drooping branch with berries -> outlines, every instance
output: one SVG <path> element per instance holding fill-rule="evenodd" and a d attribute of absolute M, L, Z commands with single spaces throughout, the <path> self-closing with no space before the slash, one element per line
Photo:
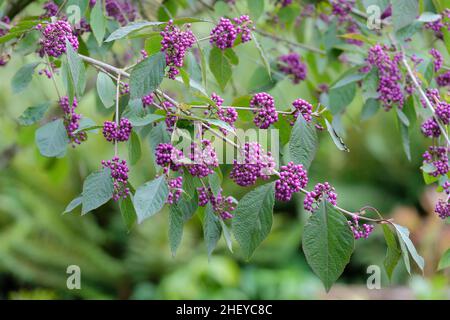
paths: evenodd
<path fill-rule="evenodd" d="M 433 44 L 450 48 L 450 10 L 437 1 L 433 6 L 435 12 L 425 12 L 416 1 L 399 0 L 379 9 L 381 15 L 374 19 L 376 26 L 369 25 L 370 15 L 362 2 L 351 0 L 320 1 L 316 5 L 300 1 L 260 1 L 257 9 L 254 1 L 205 1 L 201 3 L 210 18 L 186 17 L 181 13 L 158 9 L 159 21 L 142 20 L 133 0 L 85 1 L 79 18 L 70 15 L 66 2 L 46 2 L 40 17 L 17 16 L 0 18 L 0 65 L 5 66 L 19 45 L 28 38 L 35 39 L 35 55 L 32 62 L 23 66 L 12 80 L 12 91 L 19 93 L 27 88 L 36 70 L 51 81 L 59 98 L 57 102 L 60 116 L 51 118 L 44 115 L 53 103 L 27 109 L 18 120 L 23 125 L 41 124 L 36 133 L 37 148 L 44 157 L 61 157 L 99 131 L 112 148 L 113 157 L 100 163 L 97 170 L 86 178 L 79 196 L 68 205 L 65 212 L 71 212 L 80 206 L 82 214 L 87 214 L 111 200 L 117 202 L 129 230 L 169 206 L 169 241 L 173 256 L 181 242 L 184 222 L 195 215 L 201 219 L 208 255 L 212 254 L 222 235 L 231 252 L 234 238 L 239 245 L 241 255 L 249 259 L 271 230 L 274 204 L 303 197 L 303 209 L 309 216 L 303 232 L 302 245 L 306 260 L 328 290 L 343 272 L 353 252 L 355 240 L 368 238 L 377 225 L 383 229 L 388 248 L 385 266 L 389 278 L 401 258 L 410 273 L 412 260 L 423 272 L 424 262 L 409 237 L 408 229 L 381 215 L 375 208 L 362 204 L 360 210 L 349 210 L 338 206 L 338 192 L 328 181 L 309 186 L 308 169 L 314 159 L 319 140 L 328 134 L 339 150 L 349 152 L 336 123 L 359 91 L 364 101 L 363 112 L 373 115 L 379 108 L 397 117 L 407 159 L 412 157 L 409 142 L 410 123 L 417 117 L 424 119 L 420 130 L 433 143 L 424 154 L 422 170 L 427 184 L 438 183 L 438 189 L 450 194 L 448 153 L 450 146 L 448 127 L 450 120 L 450 105 L 447 101 L 450 84 L 450 73 L 443 54 L 435 47 L 418 50 L 409 44 L 414 36 L 433 36 Z M 154 179 L 135 188 L 128 176 L 141 156 L 141 143 L 144 139 L 149 141 L 157 173 Z M 113 113 L 112 119 L 97 123 L 75 111 L 86 91 L 95 90 L 102 104 Z M 270 90 L 284 79 L 295 85 L 307 82 L 313 92 L 314 100 L 299 96 L 287 106 L 280 105 Z M 233 79 L 233 69 L 245 67 L 245 63 L 257 64 L 261 88 L 248 93 L 238 86 L 239 79 Z M 346 71 L 330 83 L 315 83 L 310 73 L 320 73 L 327 61 L 345 64 Z M 222 185 L 225 171 L 235 185 L 250 189 L 240 200 L 224 192 Z M 289 133 L 287 141 L 261 142 L 258 137 L 270 135 L 273 129 Z M 435 213 L 444 220 L 450 216 L 448 197 L 436 204 Z M 302 27 L 306 22 L 314 24 L 316 36 L 310 43 L 303 42 Z M 253 139 L 240 126 L 243 117 L 252 119 L 251 129 L 258 133 Z M 248 61 L 239 55 L 241 46 L 253 46 L 255 54 Z M 97 75 L 95 88 L 86 86 L 93 71 Z M 123 57 L 116 50 L 116 43 L 125 45 L 127 50 Z M 120 152 L 120 144 L 129 146 L 128 158 Z M 168 88 L 174 83 L 184 88 L 174 93 Z M 226 103 L 224 97 L 233 97 L 232 102 Z"/>

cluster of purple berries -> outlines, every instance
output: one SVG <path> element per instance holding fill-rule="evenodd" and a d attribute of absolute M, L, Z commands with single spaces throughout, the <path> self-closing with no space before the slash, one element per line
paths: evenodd
<path fill-rule="evenodd" d="M 77 37 L 75 36 L 69 23 L 63 20 L 59 20 L 53 23 L 49 23 L 44 29 L 42 33 L 42 37 L 40 41 L 41 46 L 40 55 L 42 56 L 45 54 L 57 58 L 66 52 L 66 41 L 68 41 L 72 46 L 74 50 L 78 50 L 79 43 Z M 40 24 L 35 27 L 39 29 L 43 27 Z"/>
<path fill-rule="evenodd" d="M 180 161 L 183 157 L 183 154 L 181 150 L 179 150 L 169 143 L 161 143 L 156 147 L 155 152 L 155 160 L 157 164 L 163 167 L 166 171 L 169 169 L 174 171 L 178 171 L 182 166 Z"/>
<path fill-rule="evenodd" d="M 148 107 L 152 105 L 154 101 L 154 97 L 152 92 L 151 94 L 143 96 L 141 100 L 142 100 L 143 108 Z"/>
<path fill-rule="evenodd" d="M 57 15 L 59 10 L 59 9 L 58 5 L 51 0 L 49 1 L 47 1 L 43 6 L 44 11 L 45 11 L 43 15 L 41 15 L 41 18 L 49 18 Z"/>
<path fill-rule="evenodd" d="M 0 18 L 0 21 L 8 25 L 11 23 L 10 18 L 8 16 L 4 16 Z M 8 33 L 8 29 L 6 28 L 4 28 L 0 27 L 0 37 L 6 35 Z"/>
<path fill-rule="evenodd" d="M 443 30 L 445 29 L 450 30 L 450 22 L 446 21 L 444 21 L 445 18 L 450 19 L 450 9 L 446 8 L 441 14 L 441 18 L 435 21 L 426 23 L 425 28 L 433 31 L 435 35 L 438 39 L 443 39 Z"/>
<path fill-rule="evenodd" d="M 179 177 L 172 179 L 168 180 L 169 193 L 167 201 L 168 205 L 169 204 L 177 203 L 181 195 L 182 191 L 183 178 L 184 177 L 180 176 Z"/>
<path fill-rule="evenodd" d="M 194 35 L 190 29 L 190 24 L 186 24 L 186 31 L 181 31 L 178 27 L 174 25 L 173 20 L 170 20 L 164 29 L 161 33 L 162 38 L 161 44 L 162 48 L 160 49 L 165 52 L 166 58 L 166 65 L 169 67 L 168 76 L 170 79 L 174 79 L 179 74 L 179 70 L 183 65 L 184 57 L 188 49 L 192 47 L 196 40 Z"/>
<path fill-rule="evenodd" d="M 256 183 L 257 179 L 260 178 L 266 181 L 274 172 L 275 166 L 275 162 L 270 152 L 265 152 L 259 143 L 255 142 L 248 143 L 245 143 L 242 152 L 242 159 L 234 160 L 232 169 L 230 173 L 230 178 L 237 184 L 241 186 L 250 186 Z"/>
<path fill-rule="evenodd" d="M 103 127 L 103 134 L 106 140 L 110 142 L 121 142 L 128 141 L 132 130 L 132 126 L 130 122 L 127 118 L 121 118 L 118 126 L 115 122 L 105 121 Z"/>
<path fill-rule="evenodd" d="M 304 200 L 304 209 L 308 211 L 313 212 L 317 209 L 321 201 L 325 198 L 326 201 L 335 206 L 337 205 L 337 195 L 334 188 L 327 182 L 323 182 L 325 183 L 320 183 L 316 184 L 313 190 L 307 193 Z"/>
<path fill-rule="evenodd" d="M 254 108 L 253 113 L 256 114 L 254 119 L 254 123 L 258 128 L 262 129 L 266 129 L 272 124 L 278 121 L 278 114 L 275 108 L 275 103 L 274 99 L 270 94 L 263 92 L 254 95 L 250 102 L 250 107 Z"/>
<path fill-rule="evenodd" d="M 280 7 L 286 7 L 292 4 L 293 0 L 278 0 L 277 3 L 278 3 L 282 6 Z"/>
<path fill-rule="evenodd" d="M 424 162 L 432 165 L 435 169 L 434 171 L 429 173 L 431 175 L 435 177 L 442 175 L 446 175 L 450 169 L 448 161 L 448 148 L 435 146 L 430 146 L 428 150 L 423 155 Z"/>
<path fill-rule="evenodd" d="M 440 70 L 443 64 L 443 58 L 441 53 L 437 49 L 433 48 L 429 51 L 429 52 L 432 57 L 434 58 L 433 62 L 434 66 L 434 71 L 436 72 Z"/>
<path fill-rule="evenodd" d="M 165 118 L 166 130 L 170 133 L 172 133 L 174 129 L 176 123 L 179 117 L 175 116 L 176 111 L 174 110 L 174 106 L 171 102 L 167 101 L 164 101 L 163 103 L 163 107 L 164 107 L 167 113 Z"/>
<path fill-rule="evenodd" d="M 110 160 L 106 161 L 102 159 L 102 164 L 103 168 L 110 168 L 111 172 L 111 176 L 113 180 L 114 189 L 113 198 L 114 201 L 118 201 L 121 198 L 127 198 L 130 192 L 129 188 L 127 187 L 128 183 L 128 173 L 129 169 L 125 160 L 121 160 L 116 156 Z"/>
<path fill-rule="evenodd" d="M 437 76 L 436 79 L 436 83 L 441 87 L 445 87 L 450 86 L 450 71 L 448 71 L 444 73 Z"/>
<path fill-rule="evenodd" d="M 222 50 L 233 47 L 236 39 L 240 34 L 242 43 L 247 42 L 251 40 L 251 32 L 254 28 L 252 25 L 253 23 L 247 15 L 243 15 L 238 18 L 235 18 L 231 20 L 227 18 L 221 17 L 218 24 L 211 30 L 210 35 L 210 43 L 218 48 Z"/>
<path fill-rule="evenodd" d="M 235 108 L 229 107 L 231 108 L 222 108 L 222 105 L 224 101 L 225 100 L 215 93 L 211 93 L 211 100 L 212 100 L 216 103 L 217 111 L 217 116 L 220 120 L 225 122 L 229 124 L 234 128 L 234 124 L 238 118 L 238 114 Z M 218 129 L 225 135 L 227 134 L 227 130 L 223 128 Z"/>
<path fill-rule="evenodd" d="M 303 167 L 301 164 L 294 164 L 293 162 L 289 162 L 288 164 L 280 168 L 279 179 L 275 183 L 275 198 L 280 201 L 290 201 L 294 193 L 298 192 L 307 185 L 308 181 L 307 171 Z"/>
<path fill-rule="evenodd" d="M 191 151 L 189 155 L 189 158 L 192 162 L 186 166 L 190 174 L 201 178 L 205 177 L 214 172 L 213 168 L 215 168 L 219 166 L 218 158 L 213 146 L 209 140 L 201 140 L 201 145 L 194 143 L 191 144 Z"/>
<path fill-rule="evenodd" d="M 297 84 L 306 79 L 307 71 L 307 66 L 301 60 L 299 54 L 293 52 L 288 54 L 279 56 L 278 59 L 278 69 L 283 73 L 291 77 L 294 84 Z"/>
<path fill-rule="evenodd" d="M 379 98 L 383 104 L 386 111 L 390 110 L 396 104 L 400 109 L 403 107 L 404 97 L 401 86 L 402 74 L 400 70 L 399 65 L 401 58 L 401 54 L 396 54 L 392 59 L 389 54 L 387 47 L 377 44 L 369 49 L 367 61 L 370 67 L 378 67 L 379 82 L 377 90 L 380 94 Z"/>
<path fill-rule="evenodd" d="M 373 225 L 367 224 L 360 225 L 359 223 L 359 219 L 358 215 L 353 215 L 352 220 L 353 221 L 348 221 L 348 224 L 353 234 L 355 239 L 357 240 L 362 238 L 367 239 L 373 231 L 374 227 Z"/>
<path fill-rule="evenodd" d="M 423 122 L 423 124 L 421 126 L 421 130 L 422 132 L 426 137 L 435 138 L 439 137 L 441 135 L 441 131 L 439 126 L 435 119 L 432 117 Z"/>
<path fill-rule="evenodd" d="M 450 217 L 450 203 L 446 202 L 448 201 L 439 200 L 435 207 L 435 211 L 441 219 L 445 219 L 449 217 Z"/>
<path fill-rule="evenodd" d="M 117 21 L 123 26 L 135 20 L 137 16 L 137 11 L 135 7 L 130 0 L 105 0 L 105 7 L 107 15 Z"/>
<path fill-rule="evenodd" d="M 291 121 L 291 125 L 293 125 L 300 114 L 301 115 L 302 115 L 305 120 L 305 121 L 310 122 L 312 121 L 312 110 L 313 106 L 307 101 L 302 99 L 296 99 L 292 104 L 295 109 L 294 113 L 293 114 L 294 121 Z"/>
<path fill-rule="evenodd" d="M 355 1 L 353 0 L 333 0 L 331 1 L 332 9 L 332 15 L 333 15 L 337 16 L 339 21 L 342 22 L 352 20 L 350 14 L 352 10 L 355 5 Z"/>
<path fill-rule="evenodd" d="M 215 213 L 217 213 L 223 220 L 230 219 L 233 217 L 232 213 L 235 209 L 235 205 L 236 201 L 233 197 L 230 196 L 226 197 L 222 196 L 222 191 L 221 189 L 215 197 L 211 189 L 212 188 L 199 187 L 201 188 L 197 188 L 199 206 L 206 206 L 207 203 L 210 202 Z"/>
<path fill-rule="evenodd" d="M 75 97 L 74 98 L 72 105 L 70 105 L 68 96 L 65 96 L 60 99 L 59 104 L 61 108 L 64 113 L 64 123 L 66 130 L 68 136 L 73 146 L 80 144 L 82 142 L 87 140 L 87 136 L 86 132 L 80 132 L 74 133 L 78 130 L 80 122 L 82 116 L 74 111 L 78 105 L 77 101 Z"/>

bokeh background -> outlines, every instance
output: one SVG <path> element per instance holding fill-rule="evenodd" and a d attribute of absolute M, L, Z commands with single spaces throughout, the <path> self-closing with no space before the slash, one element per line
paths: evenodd
<path fill-rule="evenodd" d="M 408 161 L 404 153 L 394 113 L 379 112 L 368 120 L 361 120 L 362 99 L 357 96 L 340 120 L 342 135 L 351 152 L 339 152 L 326 132 L 320 135 L 320 150 L 310 170 L 311 183 L 326 180 L 335 186 L 339 194 L 339 205 L 350 210 L 357 210 L 366 204 L 375 207 L 384 215 L 409 228 L 414 242 L 426 262 L 425 273 L 409 276 L 400 262 L 390 283 L 383 272 L 382 290 L 366 289 L 367 269 L 369 265 L 382 265 L 386 249 L 381 229 L 377 228 L 369 240 L 357 240 L 354 254 L 343 275 L 328 294 L 307 265 L 301 249 L 302 228 L 307 215 L 301 210 L 301 197 L 287 204 L 276 204 L 272 232 L 248 263 L 242 259 L 235 243 L 235 254 L 230 254 L 222 240 L 209 262 L 203 241 L 200 220 L 195 216 L 186 224 L 182 243 L 176 257 L 172 258 L 168 244 L 168 213 L 166 209 L 128 232 L 116 204 L 112 202 L 82 217 L 77 209 L 71 214 L 62 215 L 67 204 L 81 192 L 83 180 L 89 173 L 99 168 L 101 159 L 110 159 L 114 150 L 100 135 L 90 134 L 87 142 L 72 150 L 62 160 L 41 157 L 34 143 L 34 135 L 37 125 L 22 128 L 17 122 L 18 116 L 29 106 L 57 98 L 52 82 L 45 77 L 36 75 L 25 94 L 12 95 L 9 81 L 21 65 L 38 59 L 32 54 L 14 54 L 9 64 L 0 70 L 0 299 L 297 299 L 446 299 L 450 297 L 448 271 L 436 271 L 440 256 L 450 246 L 450 225 L 438 219 L 432 208 L 440 195 L 424 184 L 420 171 L 421 156 L 428 144 L 420 134 L 418 124 L 413 124 L 411 138 L 412 161 Z M 236 50 L 241 59 L 240 64 L 233 68 L 233 83 L 236 91 L 223 94 L 229 104 L 235 96 L 265 89 L 275 97 L 278 109 L 286 109 L 291 101 L 299 97 L 316 102 L 315 89 L 321 83 L 330 83 L 349 67 L 336 60 L 320 61 L 313 54 L 301 52 L 311 69 L 308 80 L 294 86 L 286 78 L 271 82 L 261 67 L 256 49 L 251 44 L 239 46 Z M 80 102 L 78 111 L 100 123 L 113 115 L 100 104 L 95 91 L 95 77 L 92 69 L 87 93 Z M 131 170 L 131 181 L 137 186 L 153 177 L 155 173 L 147 139 L 142 141 L 143 157 Z M 79 265 L 82 273 L 82 290 L 68 290 L 66 286 L 66 268 L 70 265 Z M 114 45 L 116 62 L 121 60 L 131 46 L 137 54 L 142 44 L 141 39 Z M 178 98 L 188 100 L 192 98 L 182 85 L 164 82 L 162 87 Z M 249 190 L 234 186 L 227 178 L 224 183 L 225 192 L 239 198 Z M 260 39 L 267 51 L 275 56 L 282 50 L 272 41 Z M 314 36 L 311 25 L 305 24 L 302 35 L 306 43 Z M 197 24 L 193 27 L 197 34 L 208 35 L 210 25 Z M 103 58 L 113 63 L 112 54 L 107 51 L 102 53 Z M 40 11 L 40 7 L 31 5 L 27 10 L 29 14 Z M 419 38 L 412 45 L 420 48 L 426 39 Z M 197 13 L 215 19 L 219 13 Z M 209 91 L 218 90 L 211 77 Z M 241 120 L 240 126 L 248 126 L 247 122 Z M 120 153 L 127 155 L 125 147 Z"/>

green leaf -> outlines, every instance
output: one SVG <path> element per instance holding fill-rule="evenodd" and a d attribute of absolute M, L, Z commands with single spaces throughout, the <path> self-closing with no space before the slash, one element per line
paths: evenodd
<path fill-rule="evenodd" d="M 258 49 L 259 55 L 264 66 L 265 66 L 267 73 L 271 79 L 271 67 L 268 59 L 264 49 L 261 45 L 255 34 L 253 32 L 252 37 L 253 38 L 256 48 Z M 263 1 L 259 1 L 262 2 L 263 4 Z"/>
<path fill-rule="evenodd" d="M 141 186 L 137 189 L 133 200 L 139 224 L 143 222 L 146 219 L 152 216 L 158 212 L 162 209 L 167 199 L 169 192 L 168 186 L 163 175 L 153 180 L 148 182 Z"/>
<path fill-rule="evenodd" d="M 150 56 L 157 53 L 161 51 L 161 46 L 162 36 L 158 34 L 157 34 L 150 37 L 145 40 L 145 51 L 147 52 L 148 56 Z"/>
<path fill-rule="evenodd" d="M 154 154 L 154 152 L 158 144 L 162 143 L 166 143 L 170 142 L 170 136 L 167 131 L 166 128 L 166 124 L 163 122 L 161 122 L 151 129 L 149 136 L 149 140 L 152 154 Z"/>
<path fill-rule="evenodd" d="M 84 92 L 86 83 L 86 73 L 84 65 L 82 60 L 69 42 L 66 40 L 67 59 L 68 63 L 70 76 L 74 84 L 75 92 L 78 97 L 82 96 Z"/>
<path fill-rule="evenodd" d="M 116 85 L 113 81 L 109 76 L 102 72 L 99 72 L 97 78 L 96 86 L 97 88 L 97 92 L 101 101 L 106 108 L 109 108 L 114 105 L 116 93 Z"/>
<path fill-rule="evenodd" d="M 372 68 L 368 74 L 364 77 L 361 88 L 363 97 L 365 102 L 366 102 L 370 99 L 376 99 L 379 97 L 378 86 L 379 81 L 378 70 L 377 68 Z"/>
<path fill-rule="evenodd" d="M 37 130 L 35 136 L 35 140 L 38 148 L 41 154 L 46 157 L 59 157 L 64 156 L 67 150 L 67 146 L 70 141 L 67 135 L 66 129 L 62 119 L 58 119 L 44 125 Z"/>
<path fill-rule="evenodd" d="M 139 160 L 141 157 L 141 145 L 139 137 L 134 130 L 133 130 L 131 134 L 130 139 L 128 143 L 128 150 L 129 160 L 131 165 L 135 165 Z"/>
<path fill-rule="evenodd" d="M 327 129 L 327 130 L 331 137 L 334 143 L 339 150 L 349 152 L 349 150 L 348 148 L 342 139 L 336 132 L 331 123 L 326 119 L 324 119 Z"/>
<path fill-rule="evenodd" d="M 274 183 L 269 183 L 259 187 L 245 195 L 239 202 L 235 211 L 232 221 L 232 229 L 235 237 L 240 246 L 245 259 L 249 260 L 255 250 L 260 244 L 269 234 L 272 226 L 272 218 L 274 202 Z"/>
<path fill-rule="evenodd" d="M 368 99 L 365 103 L 363 107 L 363 109 L 361 113 L 361 120 L 367 120 L 377 113 L 377 112 L 380 108 L 379 101 L 376 99 Z"/>
<path fill-rule="evenodd" d="M 302 164 L 306 170 L 308 169 L 313 160 L 315 156 L 318 144 L 318 138 L 316 130 L 313 124 L 306 122 L 302 116 L 299 116 L 296 121 L 292 130 L 291 136 L 289 142 L 289 160 L 294 162 L 296 164 Z"/>
<path fill-rule="evenodd" d="M 90 25 L 93 33 L 97 41 L 99 46 L 101 46 L 106 32 L 106 19 L 103 13 L 102 5 L 102 1 L 97 1 L 94 7 L 91 11 L 90 16 Z"/>
<path fill-rule="evenodd" d="M 222 229 L 222 230 L 226 244 L 230 252 L 233 253 L 232 244 L 232 240 L 231 233 L 228 227 L 222 219 L 219 219 Z"/>
<path fill-rule="evenodd" d="M 230 63 L 234 65 L 238 65 L 239 63 L 239 58 L 235 52 L 232 48 L 228 48 L 224 50 L 224 53 L 226 57 L 229 61 Z"/>
<path fill-rule="evenodd" d="M 404 150 L 408 160 L 411 161 L 411 155 L 410 144 L 409 131 L 408 127 L 405 123 L 405 119 L 407 122 L 409 126 L 409 121 L 405 114 L 399 110 L 401 113 L 398 113 L 398 123 L 401 135 L 403 148 Z M 400 114 L 404 115 L 400 117 Z"/>
<path fill-rule="evenodd" d="M 419 16 L 418 21 L 426 23 L 431 22 L 433 22 L 438 20 L 442 17 L 440 16 L 442 15 L 430 12 L 424 12 Z"/>
<path fill-rule="evenodd" d="M 197 200 L 194 196 L 190 199 L 186 199 L 182 197 L 178 200 L 177 206 L 180 211 L 181 211 L 183 218 L 184 222 L 192 218 L 198 208 L 198 202 Z"/>
<path fill-rule="evenodd" d="M 182 211 L 179 209 L 177 204 L 171 204 L 169 212 L 169 242 L 172 255 L 174 258 L 182 239 L 184 222 L 183 215 Z"/>
<path fill-rule="evenodd" d="M 416 18 L 418 15 L 418 1 L 404 0 L 394 0 L 396 1 L 391 1 L 392 5 L 392 19 L 395 32 L 409 25 L 416 20 Z"/>
<path fill-rule="evenodd" d="M 101 170 L 93 173 L 88 176 L 84 182 L 83 186 L 82 197 L 82 213 L 83 215 L 99 207 L 107 202 L 112 198 L 114 190 L 113 181 L 111 176 L 111 172 L 109 168 L 105 168 Z"/>
<path fill-rule="evenodd" d="M 165 58 L 165 53 L 160 52 L 147 58 L 135 66 L 132 70 L 130 78 L 130 99 L 140 99 L 144 96 L 153 92 L 159 86 L 163 79 L 166 65 Z"/>
<path fill-rule="evenodd" d="M 345 81 L 341 82 L 341 81 L 334 86 L 330 89 L 329 98 L 330 104 L 329 108 L 333 115 L 343 112 L 346 107 L 352 102 L 356 93 L 356 82 L 350 82 L 346 83 Z"/>
<path fill-rule="evenodd" d="M 217 119 L 203 119 L 206 121 L 210 124 L 213 125 L 217 126 L 230 132 L 235 132 L 235 129 L 228 123 L 224 121 Z"/>
<path fill-rule="evenodd" d="M 139 30 L 145 27 L 152 26 L 156 26 L 164 24 L 166 22 L 158 22 L 142 21 L 138 21 L 140 22 L 135 22 L 127 24 L 127 25 L 116 30 L 109 35 L 109 36 L 105 41 L 105 42 L 109 42 L 120 39 L 124 38 L 132 32 Z"/>
<path fill-rule="evenodd" d="M 128 231 L 132 228 L 136 221 L 137 216 L 134 207 L 132 199 L 132 195 L 130 194 L 127 198 L 119 200 L 119 205 L 122 217 L 123 220 L 126 226 Z"/>
<path fill-rule="evenodd" d="M 206 207 L 203 223 L 204 238 L 206 243 L 209 258 L 216 247 L 221 235 L 221 229 L 220 219 L 215 213 L 210 203 L 208 203 Z"/>
<path fill-rule="evenodd" d="M 216 172 L 214 172 L 208 176 L 208 178 L 209 184 L 214 195 L 215 196 L 217 196 L 221 189 L 221 180 L 219 176 Z"/>
<path fill-rule="evenodd" d="M 43 119 L 45 112 L 47 111 L 51 104 L 51 102 L 45 102 L 38 105 L 30 107 L 27 108 L 18 119 L 19 124 L 23 126 L 28 126 L 33 124 Z"/>
<path fill-rule="evenodd" d="M 303 249 L 307 262 L 315 273 L 321 280 L 324 285 L 327 293 L 333 284 L 341 275 L 349 261 L 354 248 L 354 237 L 347 223 L 347 219 L 326 201 L 322 201 L 317 211 L 310 216 L 304 228 L 302 243 Z"/>
<path fill-rule="evenodd" d="M 67 206 L 63 213 L 63 214 L 72 212 L 72 211 L 80 205 L 82 204 L 82 196 L 77 196 L 79 197 L 74 198 Z"/>
<path fill-rule="evenodd" d="M 250 15 L 250 17 L 254 20 L 252 21 L 257 21 L 264 11 L 264 7 L 265 1 L 257 0 L 247 0 L 247 5 Z"/>
<path fill-rule="evenodd" d="M 400 226 L 402 225 L 393 224 L 396 230 L 398 237 L 403 256 L 406 267 L 410 274 L 409 255 L 410 255 L 420 269 L 424 272 L 424 259 L 417 253 L 416 249 L 413 244 L 409 237 L 409 231 L 406 227 Z"/>
<path fill-rule="evenodd" d="M 439 262 L 438 266 L 438 270 L 442 270 L 447 268 L 450 267 L 450 249 L 447 249 L 447 250 L 442 256 Z"/>
<path fill-rule="evenodd" d="M 39 62 L 35 62 L 33 63 L 27 64 L 21 67 L 12 78 L 11 83 L 12 91 L 16 94 L 21 92 L 26 89 L 32 80 L 35 68 L 40 64 Z"/>
<path fill-rule="evenodd" d="M 395 235 L 391 229 L 385 224 L 382 225 L 385 240 L 387 247 L 386 255 L 384 261 L 384 266 L 389 279 L 391 279 L 394 270 L 397 265 L 401 255 L 401 251 L 396 240 Z"/>
<path fill-rule="evenodd" d="M 224 91 L 225 88 L 232 75 L 232 69 L 230 64 L 228 60 L 222 51 L 215 46 L 210 52 L 209 59 L 209 65 L 210 69 L 214 76 L 222 91 Z"/>

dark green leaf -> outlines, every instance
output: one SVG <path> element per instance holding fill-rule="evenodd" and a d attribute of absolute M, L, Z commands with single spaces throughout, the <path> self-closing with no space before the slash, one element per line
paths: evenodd
<path fill-rule="evenodd" d="M 136 221 L 137 216 L 134 207 L 132 199 L 132 195 L 129 195 L 127 198 L 119 200 L 119 205 L 122 217 L 123 220 L 127 228 L 127 230 L 131 230 Z"/>
<path fill-rule="evenodd" d="M 356 85 L 353 81 L 349 83 L 338 86 L 334 86 L 330 89 L 329 98 L 330 104 L 329 108 L 333 115 L 343 112 L 346 107 L 352 102 L 356 93 Z"/>
<path fill-rule="evenodd" d="M 272 217 L 274 202 L 274 183 L 269 183 L 255 189 L 247 194 L 240 200 L 238 204 L 232 220 L 232 229 L 235 237 L 240 246 L 245 259 L 250 259 L 254 251 L 269 234 L 272 226 Z"/>
<path fill-rule="evenodd" d="M 109 76 L 102 72 L 99 72 L 97 79 L 96 85 L 97 89 L 97 92 L 101 101 L 106 108 L 109 108 L 114 105 L 116 93 L 116 85 L 113 81 Z"/>
<path fill-rule="evenodd" d="M 106 32 L 106 21 L 105 17 L 103 13 L 102 5 L 102 1 L 97 1 L 94 7 L 91 11 L 90 16 L 90 25 L 93 33 L 100 47 L 103 42 L 104 37 Z"/>
<path fill-rule="evenodd" d="M 349 150 L 348 148 L 342 139 L 336 132 L 331 123 L 326 119 L 324 119 L 324 120 L 326 124 L 327 130 L 331 137 L 334 143 L 339 150 L 349 152 Z"/>
<path fill-rule="evenodd" d="M 27 64 L 21 67 L 12 78 L 11 83 L 12 91 L 16 94 L 21 92 L 26 89 L 32 80 L 35 68 L 40 64 L 39 62 L 35 62 L 33 63 Z"/>
<path fill-rule="evenodd" d="M 139 160 L 141 156 L 141 145 L 139 137 L 134 130 L 133 130 L 131 134 L 130 139 L 128 143 L 128 148 L 129 160 L 131 165 L 135 165 Z"/>
<path fill-rule="evenodd" d="M 183 215 L 182 211 L 178 208 L 177 204 L 171 204 L 169 212 L 169 242 L 173 258 L 176 254 L 176 252 L 180 244 L 182 239 L 184 222 Z"/>
<path fill-rule="evenodd" d="M 162 22 L 138 21 L 140 22 L 136 22 L 130 23 L 125 26 L 118 29 L 111 33 L 107 39 L 106 38 L 105 42 L 108 42 L 120 39 L 125 37 L 132 32 L 136 31 L 145 27 L 152 26 L 156 26 L 164 24 L 166 22 Z"/>
<path fill-rule="evenodd" d="M 297 164 L 302 164 L 306 170 L 308 169 L 313 160 L 315 156 L 318 144 L 318 139 L 316 130 L 313 124 L 306 122 L 302 116 L 299 116 L 296 121 L 294 126 L 292 130 L 291 137 L 289 141 L 289 160 Z"/>
<path fill-rule="evenodd" d="M 210 257 L 216 246 L 220 238 L 221 234 L 221 227 L 220 223 L 219 218 L 215 213 L 210 203 L 208 203 L 206 207 L 203 223 L 204 238 L 206 243 L 208 255 Z"/>
<path fill-rule="evenodd" d="M 257 21 L 264 11 L 264 7 L 265 1 L 257 0 L 247 0 L 247 5 L 250 15 L 250 17 L 254 20 L 252 21 Z"/>
<path fill-rule="evenodd" d="M 253 38 L 256 48 L 258 49 L 259 55 L 263 64 L 266 69 L 267 73 L 271 79 L 272 76 L 271 73 L 271 67 L 268 59 L 264 49 L 257 38 L 255 34 L 253 32 L 252 37 Z"/>
<path fill-rule="evenodd" d="M 105 168 L 101 170 L 93 173 L 88 176 L 84 182 L 83 186 L 82 197 L 82 213 L 83 215 L 99 207 L 107 202 L 112 198 L 114 190 L 113 181 L 111 176 L 111 172 L 109 168 Z"/>
<path fill-rule="evenodd" d="M 72 211 L 80 205 L 82 204 L 82 196 L 77 196 L 79 197 L 74 198 L 67 206 L 63 213 L 63 214 L 72 212 Z"/>
<path fill-rule="evenodd" d="M 228 227 L 222 219 L 219 219 L 222 229 L 225 241 L 228 248 L 231 253 L 233 253 L 232 244 L 231 232 L 230 231 Z"/>
<path fill-rule="evenodd" d="M 371 117 L 376 114 L 380 107 L 379 105 L 379 101 L 376 99 L 368 99 L 365 103 L 363 107 L 363 109 L 361 113 L 361 120 L 367 120 Z"/>
<path fill-rule="evenodd" d="M 78 97 L 82 96 L 84 92 L 86 83 L 86 73 L 84 65 L 82 60 L 69 42 L 66 40 L 67 59 L 71 78 L 73 82 L 76 93 Z"/>
<path fill-rule="evenodd" d="M 144 60 L 135 66 L 132 70 L 130 78 L 130 99 L 139 99 L 148 94 L 152 93 L 159 86 L 163 79 L 166 65 L 165 58 L 165 54 L 161 52 L 148 57 Z"/>
<path fill-rule="evenodd" d="M 404 0 L 396 0 L 391 2 L 392 4 L 392 19 L 395 31 L 397 31 L 409 25 L 416 20 L 416 18 L 418 15 L 418 1 Z"/>
<path fill-rule="evenodd" d="M 382 225 L 385 240 L 387 247 L 386 255 L 384 261 L 384 266 L 389 279 L 391 279 L 394 270 L 397 265 L 401 255 L 401 251 L 396 240 L 395 235 L 389 227 L 385 224 Z"/>
<path fill-rule="evenodd" d="M 397 224 L 393 224 L 397 232 L 398 237 L 403 256 L 406 267 L 409 273 L 410 272 L 409 259 L 409 254 L 417 265 L 423 272 L 424 268 L 424 259 L 417 253 L 416 249 L 413 244 L 409 237 L 409 231 L 407 228 Z"/>
<path fill-rule="evenodd" d="M 38 148 L 41 154 L 46 157 L 60 157 L 64 155 L 67 150 L 67 146 L 70 141 L 67 135 L 66 129 L 62 119 L 58 119 L 48 123 L 41 127 L 36 131 L 35 140 Z"/>
<path fill-rule="evenodd" d="M 227 59 L 222 51 L 215 46 L 210 52 L 209 59 L 209 65 L 210 69 L 214 76 L 222 91 L 224 91 L 225 88 L 232 75 L 232 71 L 231 66 Z"/>
<path fill-rule="evenodd" d="M 148 182 L 138 188 L 137 189 L 133 200 L 138 220 L 138 223 L 142 223 L 146 219 L 152 216 L 158 212 L 162 209 L 168 197 L 169 191 L 164 175 L 163 175 L 153 180 Z"/>
<path fill-rule="evenodd" d="M 28 126 L 33 124 L 43 119 L 45 113 L 48 109 L 51 104 L 50 102 L 45 102 L 38 105 L 30 107 L 27 108 L 18 119 L 19 124 L 24 126 Z"/>
<path fill-rule="evenodd" d="M 324 285 L 326 290 L 329 291 L 334 282 L 339 278 L 349 261 L 354 248 L 354 237 L 347 223 L 347 219 L 326 201 L 322 201 L 317 211 L 310 216 L 304 228 L 302 243 L 303 249 L 308 263 L 316 275 L 320 278 Z"/>

